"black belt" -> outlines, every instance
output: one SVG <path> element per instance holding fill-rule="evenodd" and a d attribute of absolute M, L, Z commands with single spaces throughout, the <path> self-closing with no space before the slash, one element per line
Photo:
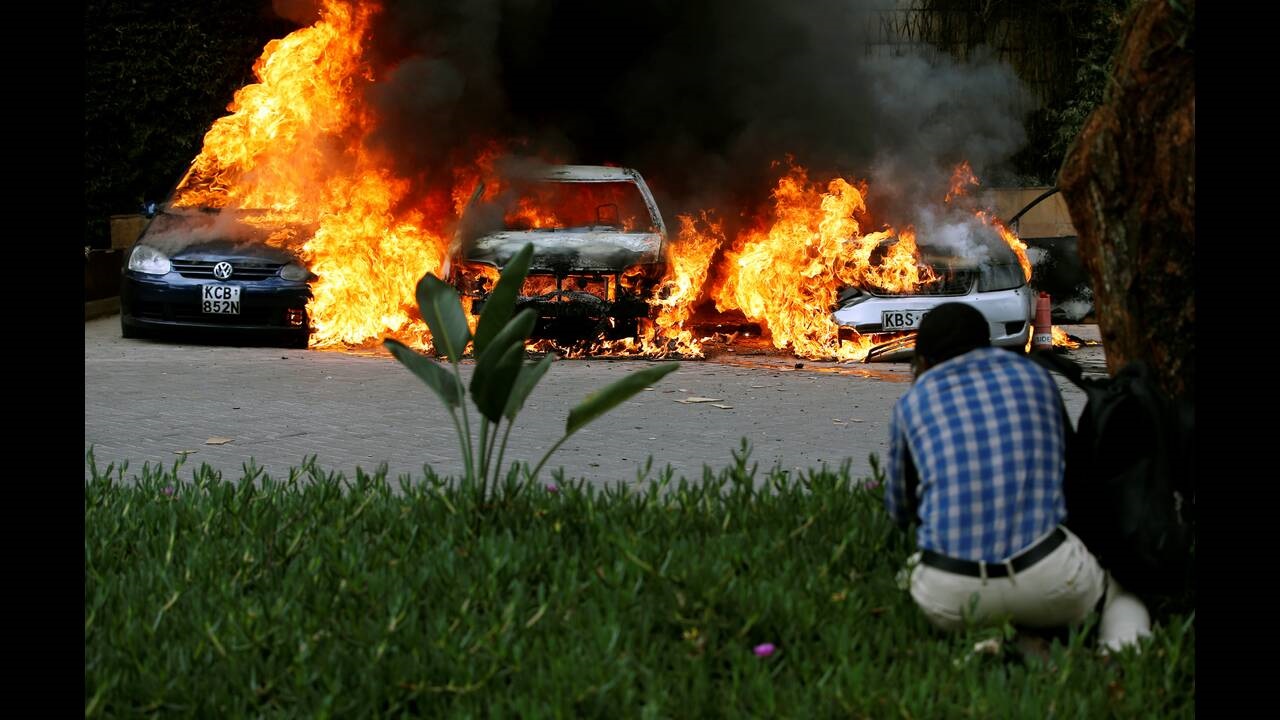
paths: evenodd
<path fill-rule="evenodd" d="M 1015 573 L 1020 573 L 1029 568 L 1059 547 L 1066 539 L 1066 532 L 1059 526 L 1046 538 L 1036 545 L 1005 562 L 985 563 L 985 577 L 1006 577 L 1009 573 L 1008 569 L 1010 565 Z M 984 577 L 982 563 L 948 557 L 927 549 L 922 552 L 921 562 L 925 565 L 948 572 L 973 577 Z"/>

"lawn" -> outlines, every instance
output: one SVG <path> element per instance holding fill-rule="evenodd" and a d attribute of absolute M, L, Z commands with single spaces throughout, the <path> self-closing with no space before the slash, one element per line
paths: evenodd
<path fill-rule="evenodd" d="M 976 629 L 952 637 L 933 632 L 895 579 L 913 544 L 887 520 L 879 487 L 851 478 L 847 466 L 804 473 L 755 468 L 744 447 L 731 465 L 689 480 L 658 471 L 605 489 L 553 477 L 531 486 L 508 479 L 489 499 L 434 474 L 389 481 L 380 474 L 343 478 L 306 463 L 287 478 L 269 478 L 253 467 L 228 480 L 206 467 L 99 468 L 91 461 L 85 488 L 85 716 L 450 717 L 488 715 L 526 717 L 1017 717 L 1194 716 L 1195 633 L 1192 607 L 1158 608 L 1156 634 L 1141 650 L 1101 660 L 1093 651 L 1092 621 L 1039 654 L 1020 651 L 1011 627 Z"/>

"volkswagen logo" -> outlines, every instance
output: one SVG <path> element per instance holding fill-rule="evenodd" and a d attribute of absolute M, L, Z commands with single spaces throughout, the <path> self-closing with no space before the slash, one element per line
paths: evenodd
<path fill-rule="evenodd" d="M 215 264 L 212 271 L 215 278 L 222 280 L 227 280 L 232 276 L 233 270 L 232 265 L 228 262 L 222 261 Z"/>

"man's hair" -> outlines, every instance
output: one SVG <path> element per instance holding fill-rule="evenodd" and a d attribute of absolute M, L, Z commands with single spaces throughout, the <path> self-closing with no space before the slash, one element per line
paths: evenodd
<path fill-rule="evenodd" d="M 969 304 L 953 302 L 940 305 L 927 312 L 921 322 L 915 344 L 915 352 L 931 365 L 935 365 L 978 348 L 990 347 L 990 329 L 984 316 Z"/>

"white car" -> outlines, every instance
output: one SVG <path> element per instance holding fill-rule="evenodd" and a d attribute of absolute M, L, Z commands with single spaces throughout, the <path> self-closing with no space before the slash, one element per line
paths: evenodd
<path fill-rule="evenodd" d="M 970 260 L 920 242 L 921 260 L 937 274 L 937 280 L 924 284 L 909 292 L 890 292 L 872 287 L 850 287 L 842 291 L 832 319 L 839 325 L 842 339 L 850 336 L 910 332 L 917 329 L 925 313 L 938 305 L 950 302 L 968 303 L 981 312 L 988 322 L 993 347 L 1024 348 L 1032 331 L 1036 294 L 1026 283 L 1025 274 L 1014 252 L 993 233 L 993 239 L 986 240 L 984 258 L 980 261 Z M 897 360 L 909 355 L 914 343 L 909 342 L 886 344 L 880 353 L 873 351 L 868 360 Z"/>

